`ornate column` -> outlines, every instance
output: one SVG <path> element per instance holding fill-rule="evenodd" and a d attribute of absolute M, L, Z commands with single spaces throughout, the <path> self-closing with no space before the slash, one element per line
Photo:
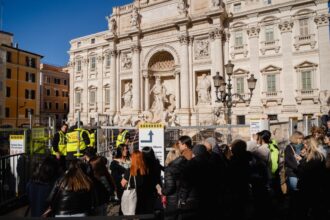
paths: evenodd
<path fill-rule="evenodd" d="M 110 78 L 110 114 L 113 116 L 115 113 L 117 109 L 117 101 L 116 99 L 118 95 L 117 94 L 117 80 L 116 63 L 117 51 L 115 50 L 110 50 L 111 61 Z"/>
<path fill-rule="evenodd" d="M 223 28 L 220 26 L 215 28 L 209 32 L 209 36 L 211 43 L 211 56 L 212 62 L 211 77 L 212 77 L 217 74 L 215 72 L 219 72 L 221 76 L 225 77 L 223 59 L 223 52 L 222 54 L 223 49 L 222 42 L 223 32 Z M 211 103 L 215 103 L 216 99 L 216 97 L 215 92 L 211 92 Z M 213 87 L 212 91 L 215 91 L 213 84 L 212 87 Z"/>
<path fill-rule="evenodd" d="M 181 105 L 180 107 L 180 73 L 177 69 L 174 73 L 175 81 L 175 86 L 176 90 L 175 88 L 176 94 L 175 93 L 176 102 L 176 109 L 180 109 Z"/>
<path fill-rule="evenodd" d="M 282 44 L 283 64 L 283 68 L 281 74 L 281 82 L 280 84 L 283 91 L 283 105 L 282 112 L 288 114 L 297 112 L 296 103 L 294 97 L 296 85 L 295 84 L 296 80 L 292 80 L 295 74 L 292 61 L 292 35 L 293 21 L 288 19 L 286 20 L 282 20 L 278 26 L 281 32 Z"/>
<path fill-rule="evenodd" d="M 147 71 L 143 73 L 144 81 L 144 87 L 145 91 L 144 94 L 145 100 L 144 105 L 145 103 L 144 110 L 149 110 L 150 106 L 150 97 L 149 90 L 150 92 L 149 77 L 148 73 Z"/>
<path fill-rule="evenodd" d="M 250 106 L 249 112 L 255 115 L 255 117 L 261 117 L 262 111 L 261 94 L 262 83 L 260 71 L 259 54 L 259 36 L 260 28 L 257 26 L 251 26 L 247 29 L 247 33 L 249 38 L 249 43 L 250 63 L 251 63 L 250 67 L 251 73 L 253 73 L 255 77 L 258 81 L 255 89 L 253 92 L 253 94 Z"/>
<path fill-rule="evenodd" d="M 317 25 L 318 35 L 319 57 L 319 76 L 318 78 L 320 82 L 320 93 L 321 91 L 320 97 L 324 96 L 326 94 L 330 95 L 329 94 L 330 90 L 329 88 L 330 74 L 328 73 L 330 68 L 330 64 L 329 59 L 330 55 L 329 34 L 329 16 L 327 11 L 325 11 L 324 14 L 317 15 L 314 20 Z M 329 107 L 321 103 L 321 112 L 325 114 L 327 113 L 327 108 Z"/>
<path fill-rule="evenodd" d="M 132 76 L 133 90 L 132 88 L 133 96 L 133 111 L 137 111 L 136 112 L 140 111 L 140 98 L 141 100 L 140 93 L 140 53 L 141 49 L 139 45 L 137 44 L 135 44 L 131 46 L 132 54 L 133 54 L 132 61 L 133 72 Z"/>
<path fill-rule="evenodd" d="M 184 34 L 179 37 L 179 38 L 181 46 L 181 75 L 180 79 L 181 85 L 181 97 L 183 97 L 181 100 L 181 108 L 184 109 L 188 109 L 190 105 L 190 103 L 189 96 L 190 98 L 189 91 L 190 91 L 189 86 L 189 57 L 188 50 L 189 40 L 189 36 L 185 34 Z"/>

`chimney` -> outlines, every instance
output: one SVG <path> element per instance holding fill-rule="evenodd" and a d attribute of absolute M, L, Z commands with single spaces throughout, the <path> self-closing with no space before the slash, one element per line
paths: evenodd
<path fill-rule="evenodd" d="M 15 48 L 18 48 L 18 43 L 15 43 Z"/>

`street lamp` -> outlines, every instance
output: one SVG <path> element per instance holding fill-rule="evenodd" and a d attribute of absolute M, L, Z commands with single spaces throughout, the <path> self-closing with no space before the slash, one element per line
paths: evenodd
<path fill-rule="evenodd" d="M 233 65 L 229 59 L 228 64 L 225 65 L 225 70 L 228 77 L 228 83 L 226 83 L 224 77 L 220 76 L 218 71 L 214 77 L 213 78 L 214 86 L 216 89 L 216 102 L 222 102 L 227 109 L 227 124 L 231 126 L 231 109 L 234 103 L 238 102 L 236 101 L 250 102 L 256 85 L 257 79 L 255 79 L 253 74 L 251 74 L 250 78 L 247 79 L 248 85 L 248 87 L 250 91 L 250 95 L 248 99 L 246 99 L 240 94 L 236 93 L 232 93 L 232 86 L 231 77 L 233 73 L 234 65 L 234 63 Z M 228 137 L 228 143 L 230 143 L 231 139 L 232 138 Z M 238 100 L 233 100 L 233 97 L 238 97 Z M 226 85 L 227 87 L 227 92 L 226 89 Z"/>

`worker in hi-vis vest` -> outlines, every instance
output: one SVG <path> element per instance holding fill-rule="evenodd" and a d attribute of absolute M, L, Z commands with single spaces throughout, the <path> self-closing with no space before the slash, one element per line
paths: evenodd
<path fill-rule="evenodd" d="M 66 144 L 67 144 L 66 138 L 66 134 L 68 129 L 68 125 L 67 124 L 63 124 L 58 132 L 54 135 L 52 143 L 52 149 L 51 151 L 52 153 L 60 162 L 61 167 L 65 170 L 65 159 L 67 152 L 67 148 Z"/>
<path fill-rule="evenodd" d="M 75 126 L 72 126 L 66 134 L 67 142 L 67 154 L 66 159 L 69 160 L 83 156 L 85 148 L 90 144 L 89 132 L 81 127 L 83 125 L 82 121 L 78 127 L 78 121 Z"/>
<path fill-rule="evenodd" d="M 118 148 L 120 144 L 128 144 L 130 136 L 129 131 L 125 129 L 119 129 L 119 134 L 117 136 L 116 144 L 116 148 Z"/>

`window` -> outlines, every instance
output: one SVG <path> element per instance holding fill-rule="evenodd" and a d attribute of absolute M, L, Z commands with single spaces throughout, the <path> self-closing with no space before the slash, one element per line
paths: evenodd
<path fill-rule="evenodd" d="M 8 117 L 6 118 L 10 117 L 10 108 L 7 108 L 6 106 L 5 111 L 5 117 Z"/>
<path fill-rule="evenodd" d="M 237 124 L 240 125 L 245 125 L 245 115 L 237 115 Z"/>
<path fill-rule="evenodd" d="M 95 97 L 96 93 L 95 90 L 91 90 L 93 91 L 90 91 L 89 96 L 89 101 L 91 104 L 95 104 Z"/>
<path fill-rule="evenodd" d="M 91 44 L 94 44 L 95 42 L 95 38 L 92 38 L 91 40 Z"/>
<path fill-rule="evenodd" d="M 81 41 L 77 42 L 77 47 L 79 48 L 81 46 L 81 42 L 79 42 Z"/>
<path fill-rule="evenodd" d="M 305 19 L 301 19 L 299 20 L 300 36 L 305 36 L 309 35 L 309 29 L 308 18 L 303 18 Z"/>
<path fill-rule="evenodd" d="M 264 0 L 264 4 L 271 4 L 273 2 L 270 0 Z"/>
<path fill-rule="evenodd" d="M 34 109 L 25 109 L 25 118 L 28 118 L 29 117 L 29 113 L 31 113 L 31 115 L 34 115 Z"/>
<path fill-rule="evenodd" d="M 66 92 L 62 91 L 62 97 L 65 97 L 65 93 Z"/>
<path fill-rule="evenodd" d="M 35 90 L 27 90 L 26 88 L 25 93 L 25 98 L 28 99 L 35 99 Z"/>
<path fill-rule="evenodd" d="M 26 80 L 25 78 L 26 82 L 35 82 L 36 78 L 35 80 L 35 74 L 33 73 L 26 72 Z"/>
<path fill-rule="evenodd" d="M 1 80 L 0 82 L 0 92 L 2 90 L 3 86 L 3 82 Z"/>
<path fill-rule="evenodd" d="M 90 68 L 91 70 L 95 70 L 96 66 L 96 57 L 94 56 L 95 57 L 91 57 L 90 62 L 91 60 Z"/>
<path fill-rule="evenodd" d="M 33 58 L 26 56 L 25 62 L 26 60 L 26 66 L 35 68 L 36 66 L 36 60 L 37 59 Z"/>
<path fill-rule="evenodd" d="M 76 92 L 76 98 L 75 96 L 76 100 L 76 105 L 79 106 L 81 102 L 81 92 Z"/>
<path fill-rule="evenodd" d="M 56 110 L 60 109 L 59 108 L 59 104 L 57 102 L 55 105 Z"/>
<path fill-rule="evenodd" d="M 266 42 L 270 42 L 274 41 L 274 27 L 271 25 L 269 25 L 265 27 L 265 40 Z"/>
<path fill-rule="evenodd" d="M 48 106 L 47 102 L 44 102 L 44 109 L 47 109 L 48 107 Z"/>
<path fill-rule="evenodd" d="M 12 56 L 11 52 L 7 51 L 6 56 L 6 61 L 8 62 L 12 62 Z"/>
<path fill-rule="evenodd" d="M 241 9 L 241 3 L 238 3 L 234 4 L 234 12 L 239 12 Z"/>
<path fill-rule="evenodd" d="M 48 97 L 49 96 L 51 95 L 50 92 L 51 94 L 50 89 L 47 89 L 47 93 L 46 91 Z"/>
<path fill-rule="evenodd" d="M 59 91 L 57 90 L 55 90 L 55 95 L 58 96 L 59 96 Z"/>
<path fill-rule="evenodd" d="M 270 114 L 269 116 L 268 114 L 268 119 L 271 121 L 277 121 L 278 119 L 278 115 L 276 114 Z"/>
<path fill-rule="evenodd" d="M 64 82 L 64 85 L 67 85 L 67 80 L 62 81 Z"/>
<path fill-rule="evenodd" d="M 110 88 L 106 88 L 105 91 L 105 104 L 110 104 Z"/>
<path fill-rule="evenodd" d="M 11 95 L 11 88 L 10 87 L 6 87 L 6 97 L 10 97 Z"/>
<path fill-rule="evenodd" d="M 77 72 L 80 72 L 81 70 L 81 65 L 82 61 L 80 60 L 78 60 L 77 63 Z"/>
<path fill-rule="evenodd" d="M 303 71 L 301 72 L 302 76 L 301 75 L 302 83 L 302 90 L 311 90 L 312 88 L 312 80 L 311 71 Z"/>
<path fill-rule="evenodd" d="M 267 92 L 276 92 L 276 77 L 273 73 L 272 75 L 267 75 Z"/>
<path fill-rule="evenodd" d="M 240 77 L 236 79 L 237 93 L 240 94 L 244 94 L 244 77 Z"/>
<path fill-rule="evenodd" d="M 49 108 L 51 111 L 52 107 L 52 102 L 49 102 Z"/>
<path fill-rule="evenodd" d="M 61 84 L 61 80 L 57 78 L 54 78 L 54 84 Z"/>
<path fill-rule="evenodd" d="M 67 103 L 64 103 L 64 110 L 67 110 Z"/>
<path fill-rule="evenodd" d="M 8 68 L 6 72 L 6 77 L 7 79 L 11 79 L 11 69 Z"/>
<path fill-rule="evenodd" d="M 106 55 L 106 67 L 110 67 L 111 61 L 111 56 L 110 55 Z"/>
<path fill-rule="evenodd" d="M 235 32 L 235 45 L 236 47 L 244 45 L 243 44 L 243 35 L 242 31 L 239 31 Z"/>

